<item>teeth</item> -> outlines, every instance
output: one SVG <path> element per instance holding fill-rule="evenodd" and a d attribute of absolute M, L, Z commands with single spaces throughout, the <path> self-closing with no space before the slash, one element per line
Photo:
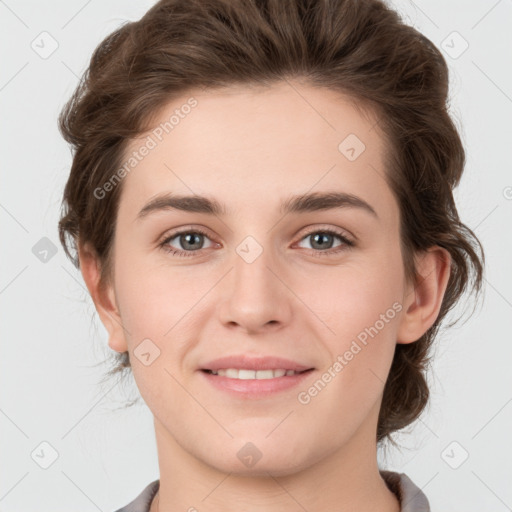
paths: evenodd
<path fill-rule="evenodd" d="M 217 371 L 210 371 L 215 375 L 217 375 L 235 379 L 247 380 L 252 379 L 257 379 L 261 380 L 293 375 L 299 373 L 292 370 L 278 369 L 272 370 L 274 369 L 260 370 L 235 369 L 229 368 L 231 369 L 220 369 Z"/>

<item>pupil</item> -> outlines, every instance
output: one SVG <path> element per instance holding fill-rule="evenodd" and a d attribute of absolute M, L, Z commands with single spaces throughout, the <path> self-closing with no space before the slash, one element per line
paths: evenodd
<path fill-rule="evenodd" d="M 321 242 L 318 242 L 319 239 L 322 240 L 322 238 L 327 237 L 328 239 L 331 238 L 332 240 L 332 235 L 326 233 L 322 233 L 320 234 L 315 234 L 313 237 L 313 241 L 314 239 L 313 245 L 319 243 L 320 245 L 319 247 L 320 249 L 325 248 L 325 243 L 323 246 Z M 329 247 L 327 248 L 330 248 L 330 246 L 328 243 Z"/>
<path fill-rule="evenodd" d="M 195 239 L 200 237 L 203 235 L 197 234 L 187 234 L 181 236 L 182 247 L 189 249 L 196 249 L 201 247 L 193 247 L 194 243 L 195 242 L 189 242 L 190 239 Z"/>

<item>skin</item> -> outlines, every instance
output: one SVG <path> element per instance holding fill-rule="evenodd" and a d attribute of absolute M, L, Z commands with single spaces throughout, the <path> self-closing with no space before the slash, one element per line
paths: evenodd
<path fill-rule="evenodd" d="M 150 509 L 163 511 L 197 509 L 203 511 L 272 511 L 320 510 L 397 512 L 401 506 L 378 472 L 376 438 L 378 414 L 396 343 L 411 343 L 419 339 L 436 320 L 449 277 L 450 255 L 439 246 L 417 256 L 419 284 L 406 283 L 399 243 L 399 208 L 383 177 L 385 140 L 373 116 L 362 114 L 348 98 L 329 90 L 284 82 L 265 88 L 232 87 L 210 91 L 196 90 L 174 100 L 155 116 L 155 125 L 164 121 L 192 95 L 199 103 L 124 179 L 114 242 L 114 278 L 105 290 L 100 289 L 98 259 L 87 244 L 80 247 L 81 270 L 114 351 L 129 351 L 136 383 L 154 418 L 160 473 L 160 493 Z M 301 386 L 264 399 L 237 399 L 210 386 L 198 370 L 201 364 L 226 354 L 277 355 L 308 364 L 316 369 Z M 328 191 L 348 192 L 362 198 L 375 209 L 378 219 L 358 207 L 280 215 L 280 203 L 294 194 Z M 308 389 L 350 346 L 357 335 L 373 324 L 396 302 L 403 307 L 308 405 L 299 403 L 297 393 Z M 223 217 L 172 210 L 159 211 L 137 220 L 137 214 L 148 201 L 161 192 L 207 195 L 225 204 L 229 214 Z M 165 237 L 184 227 L 207 229 L 192 257 L 178 257 L 157 246 Z M 336 229 L 356 244 L 329 256 L 344 243 L 336 237 L 319 249 L 311 235 L 325 228 Z M 364 142 L 366 149 L 355 161 L 349 161 L 337 147 L 351 132 Z M 142 364 L 133 352 L 148 337 L 162 352 L 150 366 Z M 235 251 L 246 236 L 252 236 L 264 251 L 250 264 Z M 253 467 L 245 467 L 236 454 L 250 440 L 263 455 Z M 150 131 L 131 143 L 126 155 L 138 148 Z M 167 243 L 177 250 L 186 250 L 178 237 Z"/>

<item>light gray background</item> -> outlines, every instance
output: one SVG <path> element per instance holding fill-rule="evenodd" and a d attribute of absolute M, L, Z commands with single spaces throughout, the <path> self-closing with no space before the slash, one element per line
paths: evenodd
<path fill-rule="evenodd" d="M 97 384 L 106 367 L 96 366 L 108 355 L 105 332 L 86 293 L 81 275 L 65 257 L 56 235 L 60 201 L 72 158 L 57 129 L 57 114 L 74 89 L 96 45 L 124 20 L 138 20 L 154 1 L 80 0 L 44 2 L 0 0 L 1 66 L 0 70 L 1 154 L 0 224 L 2 231 L 0 291 L 2 351 L 0 417 L 2 459 L 0 481 L 0 511 L 111 511 L 127 503 L 159 474 L 151 413 L 145 404 L 123 411 L 114 410 L 126 396 L 138 392 L 134 384 L 126 392 Z M 512 511 L 512 437 L 512 375 L 510 371 L 512 316 L 511 230 L 512 210 L 512 176 L 510 159 L 512 107 L 512 1 L 397 1 L 391 2 L 410 22 L 443 49 L 451 70 L 451 105 L 467 149 L 466 173 L 455 194 L 461 218 L 483 242 L 488 258 L 483 303 L 465 323 L 440 337 L 431 379 L 432 397 L 428 411 L 399 438 L 406 448 L 379 454 L 381 466 L 407 473 L 429 498 L 433 511 Z M 57 253 L 43 262 L 31 250 L 45 236 L 57 247 Z M 59 46 L 50 56 L 39 54 L 52 49 L 47 31 Z M 59 458 L 46 470 L 40 465 L 49 462 L 54 449 Z M 460 56 L 464 39 L 470 45 Z"/>

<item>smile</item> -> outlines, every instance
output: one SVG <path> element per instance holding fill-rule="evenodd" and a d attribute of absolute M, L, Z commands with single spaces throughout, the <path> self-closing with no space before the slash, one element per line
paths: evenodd
<path fill-rule="evenodd" d="M 265 369 L 261 370 L 239 369 L 229 368 L 227 369 L 218 369 L 217 371 L 207 370 L 206 371 L 213 375 L 217 375 L 233 379 L 246 380 L 256 379 L 261 380 L 273 379 L 285 376 L 290 376 L 302 373 L 307 370 L 301 372 L 297 372 L 293 370 L 279 369 Z"/>
<path fill-rule="evenodd" d="M 206 383 L 214 389 L 222 393 L 226 393 L 233 398 L 246 400 L 249 399 L 267 399 L 281 394 L 286 391 L 290 391 L 297 387 L 315 371 L 313 368 L 297 372 L 293 370 L 275 369 L 260 370 L 238 369 L 229 368 L 231 369 L 203 370 L 198 374 L 202 375 Z"/>

